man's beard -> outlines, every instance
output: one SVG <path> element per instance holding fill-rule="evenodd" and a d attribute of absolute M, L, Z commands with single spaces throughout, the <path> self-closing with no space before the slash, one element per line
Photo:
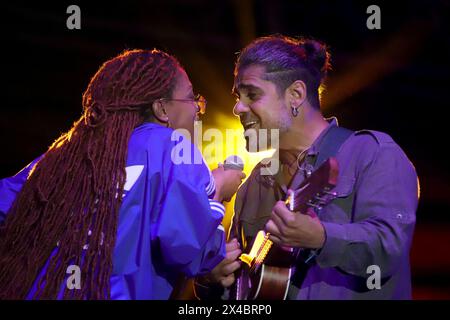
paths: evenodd
<path fill-rule="evenodd" d="M 284 104 L 281 113 L 280 111 L 280 116 L 277 120 L 277 122 L 276 126 L 279 130 L 279 132 L 280 136 L 288 131 L 292 125 L 292 117 L 291 119 L 289 112 L 286 110 L 288 110 Z"/>
<path fill-rule="evenodd" d="M 259 123 L 258 128 L 255 128 L 247 130 L 245 135 L 246 143 L 246 147 L 247 151 L 252 152 L 259 152 L 268 150 L 273 149 L 278 149 L 280 143 L 280 139 L 284 133 L 288 132 L 292 124 L 292 120 L 285 106 L 283 106 L 282 110 L 278 119 L 277 119 L 270 124 L 270 126 L 265 126 L 263 122 L 259 118 Z M 265 128 L 270 127 L 267 129 Z"/>

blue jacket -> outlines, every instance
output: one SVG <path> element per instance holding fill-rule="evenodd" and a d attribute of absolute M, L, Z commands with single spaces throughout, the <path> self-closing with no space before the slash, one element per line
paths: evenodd
<path fill-rule="evenodd" d="M 168 299 L 170 295 L 177 277 L 180 273 L 190 277 L 210 272 L 225 257 L 225 245 L 224 230 L 221 224 L 225 209 L 221 203 L 211 200 L 215 188 L 213 178 L 200 153 L 190 142 L 192 163 L 180 163 L 180 157 L 186 160 L 186 155 L 178 154 L 179 138 L 172 130 L 153 123 L 145 123 L 134 130 L 129 142 L 126 169 L 127 177 L 124 189 L 124 197 L 119 213 L 118 231 L 113 258 L 113 272 L 110 278 L 112 299 Z M 0 222 L 3 221 L 17 194 L 21 189 L 38 158 L 13 177 L 0 180 Z M 46 264 L 36 279 L 35 284 L 46 273 Z M 31 298 L 36 289 L 34 285 L 28 297 Z M 61 285 L 60 298 L 66 284 Z M 53 255 L 57 249 L 56 245 Z"/>

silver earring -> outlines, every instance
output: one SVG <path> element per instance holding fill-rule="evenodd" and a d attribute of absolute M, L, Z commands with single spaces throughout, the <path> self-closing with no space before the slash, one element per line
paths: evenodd
<path fill-rule="evenodd" d="M 299 106 L 295 107 L 291 106 L 291 111 L 293 116 L 296 117 L 298 116 L 299 112 L 298 110 Z"/>

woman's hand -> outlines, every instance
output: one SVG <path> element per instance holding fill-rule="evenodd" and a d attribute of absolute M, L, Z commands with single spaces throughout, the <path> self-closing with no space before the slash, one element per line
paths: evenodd
<path fill-rule="evenodd" d="M 229 169 L 225 170 L 223 165 L 219 164 L 219 167 L 213 170 L 212 173 L 215 179 L 216 191 L 215 195 L 213 199 L 220 202 L 225 201 L 230 201 L 232 197 L 236 192 L 242 181 L 246 176 L 243 172 L 239 170 Z"/>

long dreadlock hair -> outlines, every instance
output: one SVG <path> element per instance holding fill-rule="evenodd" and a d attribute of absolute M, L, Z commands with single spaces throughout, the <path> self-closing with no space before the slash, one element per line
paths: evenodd
<path fill-rule="evenodd" d="M 48 262 L 47 271 L 39 282 L 33 298 L 56 299 L 66 275 L 68 265 L 79 265 L 82 277 L 81 290 L 64 290 L 64 299 L 110 299 L 110 277 L 112 270 L 112 256 L 116 239 L 118 216 L 126 175 L 125 169 L 128 141 L 133 130 L 148 117 L 152 102 L 156 99 L 171 96 L 181 67 L 175 58 L 161 51 L 129 50 L 104 63 L 93 77 L 83 95 L 83 113 L 80 119 L 74 123 L 71 129 L 56 140 L 34 167 L 12 206 L 0 231 L 0 299 L 25 299 L 41 269 Z"/>

